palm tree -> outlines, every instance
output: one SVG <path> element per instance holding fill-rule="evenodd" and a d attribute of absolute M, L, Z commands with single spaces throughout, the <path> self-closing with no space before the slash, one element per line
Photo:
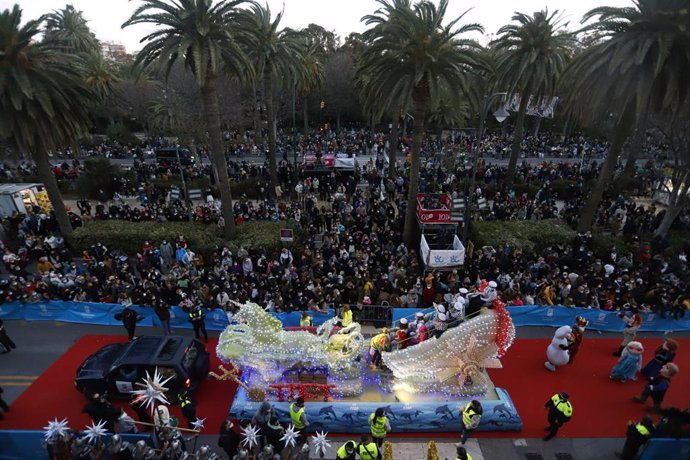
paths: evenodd
<path fill-rule="evenodd" d="M 63 49 L 49 40 L 38 40 L 45 17 L 30 21 L 21 27 L 21 10 L 16 4 L 12 10 L 4 10 L 0 15 L 0 47 L 3 51 L 0 58 L 0 136 L 7 138 L 19 152 L 28 152 L 36 163 L 38 171 L 54 210 L 60 230 L 65 237 L 71 236 L 72 228 L 54 175 L 49 160 L 49 152 L 62 147 L 85 132 L 90 124 L 89 109 L 90 103 L 97 98 L 92 86 L 87 85 L 82 76 L 83 69 L 71 56 L 64 53 Z"/>
<path fill-rule="evenodd" d="M 250 79 L 254 76 L 251 64 L 233 36 L 234 21 L 239 13 L 238 7 L 244 0 L 222 0 L 214 5 L 210 0 L 177 0 L 171 3 L 161 0 L 144 0 L 144 2 L 122 26 L 151 23 L 158 27 L 141 41 L 146 43 L 135 59 L 135 65 L 145 68 L 156 66 L 168 76 L 175 62 L 180 59 L 194 76 L 202 97 L 204 117 L 209 137 L 211 159 L 217 175 L 225 227 L 225 237 L 232 238 L 235 234 L 235 227 L 232 198 L 222 140 L 219 109 L 216 88 L 218 77 L 224 72 Z"/>
<path fill-rule="evenodd" d="M 634 7 L 620 8 L 602 7 L 594 9 L 584 15 L 582 23 L 596 17 L 597 21 L 585 29 L 594 32 L 601 40 L 587 48 L 575 58 L 566 71 L 565 82 L 569 90 L 568 103 L 582 120 L 586 121 L 597 115 L 613 113 L 615 125 L 610 147 L 596 183 L 582 212 L 578 225 L 578 231 L 586 231 L 592 227 L 606 185 L 611 181 L 619 155 L 637 119 L 646 112 L 662 114 L 675 104 L 684 104 L 690 91 L 690 79 L 687 74 L 690 67 L 690 29 L 687 0 L 634 0 Z"/>
<path fill-rule="evenodd" d="M 514 179 L 522 141 L 524 120 L 530 97 L 537 101 L 554 95 L 557 80 L 567 63 L 570 56 L 573 42 L 572 35 L 563 31 L 563 25 L 557 10 L 550 14 L 547 9 L 533 13 L 532 17 L 516 11 L 511 19 L 517 23 L 503 26 L 498 31 L 499 38 L 493 44 L 498 54 L 497 67 L 500 88 L 506 90 L 510 99 L 514 95 L 520 95 L 520 103 L 514 128 L 511 154 L 506 179 L 507 186 L 511 186 Z"/>
<path fill-rule="evenodd" d="M 411 6 L 407 0 L 377 0 L 383 6 L 373 14 L 362 18 L 365 23 L 372 26 L 364 34 L 368 46 L 361 55 L 357 67 L 358 78 L 365 89 L 362 93 L 365 107 L 377 107 L 379 114 L 397 101 L 411 101 L 414 105 L 414 131 L 408 195 L 404 229 L 404 241 L 410 247 L 415 246 L 416 210 L 416 197 L 418 190 L 422 140 L 429 111 L 438 105 L 442 87 L 447 88 L 452 97 L 460 99 L 470 92 L 468 75 L 482 64 L 477 51 L 481 48 L 475 41 L 459 37 L 464 33 L 482 31 L 482 27 L 476 23 L 455 27 L 466 13 L 444 25 L 444 19 L 448 4 L 448 0 L 441 0 L 438 6 L 426 0 Z"/>
<path fill-rule="evenodd" d="M 86 53 L 100 53 L 99 43 L 94 34 L 90 29 L 82 12 L 77 10 L 71 5 L 67 5 L 61 10 L 56 10 L 46 15 L 45 39 L 55 43 L 64 52 L 69 54 Z"/>
<path fill-rule="evenodd" d="M 279 29 L 283 12 L 276 15 L 275 19 L 271 18 L 270 7 L 253 4 L 250 10 L 243 11 L 238 21 L 239 32 L 238 37 L 247 53 L 256 64 L 256 74 L 263 77 L 264 91 L 264 99 L 267 111 L 269 146 L 268 157 L 271 182 L 271 192 L 275 191 L 278 185 L 276 159 L 276 128 L 277 121 L 274 104 L 274 94 L 277 82 L 294 82 L 297 69 L 303 64 L 302 57 L 303 40 L 298 32 L 290 29 Z"/>
<path fill-rule="evenodd" d="M 305 136 L 308 132 L 309 121 L 308 116 L 308 96 L 316 92 L 320 93 L 325 84 L 326 78 L 325 66 L 326 56 L 326 49 L 317 41 L 317 37 L 309 33 L 309 29 L 304 29 L 302 36 L 304 41 L 300 54 L 301 64 L 294 69 L 295 87 L 295 91 L 302 97 L 303 103 L 303 122 Z"/>

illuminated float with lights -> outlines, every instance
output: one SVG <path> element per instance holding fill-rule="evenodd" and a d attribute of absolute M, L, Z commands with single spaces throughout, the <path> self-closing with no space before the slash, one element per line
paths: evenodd
<path fill-rule="evenodd" d="M 515 328 L 502 300 L 496 298 L 489 308 L 482 308 L 476 316 L 446 330 L 442 335 L 402 349 L 382 353 L 383 371 L 370 370 L 367 357 L 368 343 L 362 336 L 359 324 L 355 323 L 343 329 L 335 328 L 337 318 L 330 319 L 313 334 L 307 331 L 284 331 L 280 321 L 254 303 L 241 304 L 233 322 L 220 336 L 217 351 L 220 360 L 242 370 L 240 385 L 229 412 L 230 417 L 242 420 L 251 419 L 265 397 L 274 407 L 281 422 L 290 422 L 289 407 L 291 399 L 302 395 L 306 401 L 305 409 L 311 430 L 352 433 L 369 431 L 368 416 L 378 408 L 383 408 L 390 421 L 393 432 L 454 431 L 460 427 L 460 413 L 470 399 L 479 399 L 485 411 L 478 430 L 487 431 L 520 431 L 522 422 L 506 389 L 494 387 L 485 369 L 501 367 L 500 361 L 514 340 Z"/>

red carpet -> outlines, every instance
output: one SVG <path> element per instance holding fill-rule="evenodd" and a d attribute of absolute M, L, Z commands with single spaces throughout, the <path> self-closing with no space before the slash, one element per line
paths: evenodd
<path fill-rule="evenodd" d="M 574 364 L 560 368 L 553 374 L 543 367 L 548 339 L 523 339 L 516 341 L 503 361 L 504 368 L 489 370 L 495 385 L 508 390 L 522 418 L 524 426 L 522 433 L 506 432 L 477 433 L 476 437 L 530 438 L 543 437 L 546 424 L 546 412 L 542 405 L 553 394 L 562 391 L 569 391 L 574 408 L 574 418 L 560 430 L 559 437 L 623 437 L 628 420 L 638 420 L 645 412 L 642 406 L 631 401 L 632 396 L 640 394 L 644 380 L 622 383 L 609 381 L 608 374 L 617 359 L 610 354 L 619 346 L 620 339 L 585 339 Z M 81 410 L 86 401 L 72 386 L 75 370 L 85 358 L 105 344 L 125 340 L 124 336 L 98 336 L 88 335 L 83 337 L 34 382 L 13 404 L 10 420 L 0 421 L 0 429 L 40 429 L 55 417 L 67 417 L 72 427 L 78 429 L 91 422 Z M 197 416 L 206 418 L 204 433 L 215 434 L 230 405 L 236 389 L 233 383 L 208 380 L 201 385 L 195 396 L 198 401 Z M 682 370 L 674 379 L 664 404 L 685 408 L 690 407 L 687 391 L 690 375 L 690 339 L 679 339 L 680 351 L 675 361 Z M 660 339 L 641 340 L 646 350 L 644 357 L 645 361 L 650 358 L 653 351 L 660 343 Z M 211 339 L 206 347 L 212 354 L 211 368 L 215 369 L 219 363 L 215 355 L 216 339 Z M 429 433 L 410 434 L 405 437 L 429 438 Z M 447 436 L 457 437 L 457 432 Z M 173 411 L 179 417 L 176 406 Z"/>
<path fill-rule="evenodd" d="M 48 420 L 67 418 L 72 429 L 80 429 L 91 423 L 90 417 L 80 411 L 86 403 L 85 397 L 74 388 L 74 377 L 76 370 L 85 358 L 96 351 L 105 344 L 126 341 L 126 336 L 107 336 L 85 335 L 57 360 L 12 404 L 10 417 L 0 423 L 0 429 L 42 429 Z M 203 382 L 194 394 L 194 398 L 198 400 L 197 417 L 206 418 L 203 434 L 216 434 L 227 413 L 236 390 L 236 384 L 226 381 L 218 381 L 210 379 Z M 211 370 L 216 369 L 220 362 L 215 355 L 216 338 L 210 338 L 206 348 L 211 354 Z M 171 406 L 171 412 L 181 420 L 181 426 L 186 427 L 186 421 L 181 416 L 178 406 Z M 126 406 L 126 401 L 116 401 L 115 405 L 125 408 L 130 415 L 137 419 L 133 411 Z"/>

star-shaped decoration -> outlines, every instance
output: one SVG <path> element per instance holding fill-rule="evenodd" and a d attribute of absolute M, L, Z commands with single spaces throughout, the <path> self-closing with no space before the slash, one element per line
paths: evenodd
<path fill-rule="evenodd" d="M 156 403 L 170 404 L 164 394 L 169 390 L 164 385 L 172 379 L 172 375 L 164 380 L 156 367 L 153 378 L 152 379 L 147 370 L 146 377 L 142 383 L 137 381 L 136 385 L 141 389 L 131 391 L 136 397 L 132 400 L 136 403 L 143 403 L 147 409 L 152 410 Z"/>
<path fill-rule="evenodd" d="M 87 426 L 83 433 L 88 443 L 92 443 L 95 441 L 100 441 L 101 437 L 107 434 L 109 432 L 105 428 L 105 423 L 107 423 L 103 420 L 98 423 L 92 422 L 91 426 Z"/>
<path fill-rule="evenodd" d="M 201 431 L 204 427 L 204 421 L 207 419 L 205 418 L 197 418 L 192 424 L 193 429 L 197 431 Z"/>
<path fill-rule="evenodd" d="M 312 436 L 313 438 L 313 443 L 316 449 L 316 455 L 321 454 L 325 456 L 326 452 L 326 449 L 330 448 L 331 445 L 326 438 L 327 438 L 328 432 L 316 432 L 316 434 Z"/>
<path fill-rule="evenodd" d="M 254 446 L 258 445 L 258 436 L 260 429 L 255 426 L 250 424 L 246 427 L 242 429 L 243 434 L 244 438 L 241 443 L 243 446 L 247 446 L 251 450 Z"/>
<path fill-rule="evenodd" d="M 502 368 L 500 360 L 495 357 L 498 350 L 497 346 L 493 342 L 483 346 L 480 346 L 475 335 L 471 334 L 466 350 L 460 353 L 455 364 L 447 367 L 438 374 L 438 379 L 443 382 L 453 377 L 458 376 L 460 382 L 465 382 L 467 377 L 471 377 L 475 383 L 486 383 L 481 369 L 488 368 Z"/>
<path fill-rule="evenodd" d="M 294 425 L 290 424 L 284 433 L 280 440 L 284 442 L 286 447 L 292 447 L 296 446 L 296 442 L 299 434 L 296 430 Z"/>
<path fill-rule="evenodd" d="M 64 436 L 68 433 L 70 429 L 68 425 L 68 420 L 65 418 L 59 422 L 56 417 L 53 421 L 49 421 L 47 426 L 43 428 L 45 429 L 44 436 L 46 441 L 52 441 L 60 438 Z"/>

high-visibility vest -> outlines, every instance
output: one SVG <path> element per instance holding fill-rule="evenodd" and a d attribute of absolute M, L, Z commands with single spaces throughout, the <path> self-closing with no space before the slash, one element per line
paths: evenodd
<path fill-rule="evenodd" d="M 349 310 L 343 312 L 342 325 L 344 327 L 346 327 L 350 325 L 353 321 L 353 315 L 351 310 Z"/>
<path fill-rule="evenodd" d="M 202 318 L 203 313 L 201 309 L 197 309 L 190 311 L 189 315 L 190 321 L 195 321 Z"/>
<path fill-rule="evenodd" d="M 360 444 L 359 449 L 359 455 L 361 460 L 376 460 L 378 457 L 378 447 L 374 442 L 370 442 L 368 445 Z"/>
<path fill-rule="evenodd" d="M 302 317 L 300 320 L 300 327 L 307 327 L 311 326 L 311 317 L 309 316 L 305 316 L 307 317 Z"/>
<path fill-rule="evenodd" d="M 563 413 L 567 417 L 571 417 L 573 412 L 572 404 L 568 401 L 562 401 L 557 393 L 551 399 L 556 409 Z"/>
<path fill-rule="evenodd" d="M 471 403 L 468 403 L 463 411 L 462 416 L 463 423 L 466 427 L 472 425 L 473 420 L 472 419 L 473 416 L 478 414 L 477 413 L 471 406 Z"/>
<path fill-rule="evenodd" d="M 383 438 L 387 435 L 386 426 L 388 420 L 386 416 L 376 418 L 375 414 L 371 414 L 369 418 L 369 422 L 372 436 L 376 438 Z"/>
<path fill-rule="evenodd" d="M 304 412 L 304 407 L 300 407 L 296 412 L 295 407 L 295 403 L 291 403 L 289 407 L 289 411 L 291 420 L 296 429 L 300 430 L 306 427 L 302 421 L 302 415 Z"/>
<path fill-rule="evenodd" d="M 643 436 L 650 436 L 651 433 L 647 427 L 640 423 L 639 423 L 635 425 L 635 427 L 639 433 Z"/>
<path fill-rule="evenodd" d="M 465 455 L 467 455 L 467 460 L 472 460 L 472 456 L 469 453 L 469 452 Z M 458 457 L 457 456 L 455 460 L 462 460 Z"/>
<path fill-rule="evenodd" d="M 370 342 L 370 347 L 377 351 L 383 351 L 386 346 L 388 337 L 387 334 L 381 333 L 372 338 Z"/>
<path fill-rule="evenodd" d="M 347 442 L 341 446 L 337 451 L 337 458 L 338 460 L 347 459 L 351 454 L 347 453 L 346 445 L 350 442 Z M 354 446 L 354 441 L 352 445 Z"/>
<path fill-rule="evenodd" d="M 184 398 L 180 403 L 180 407 L 183 408 L 188 405 L 191 404 L 191 400 L 188 398 Z"/>

